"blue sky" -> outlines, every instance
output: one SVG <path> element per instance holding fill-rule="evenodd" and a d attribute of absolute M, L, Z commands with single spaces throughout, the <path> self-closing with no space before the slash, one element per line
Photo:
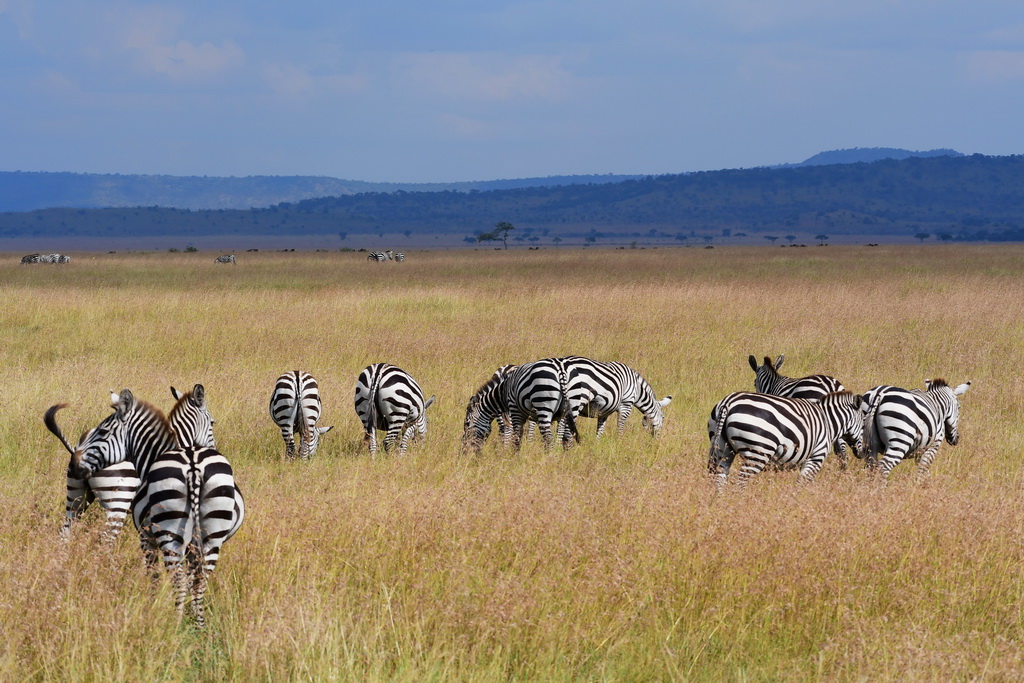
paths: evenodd
<path fill-rule="evenodd" d="M 321 2 L 249 0 L 155 2 L 44 0 L 0 0 L 0 170 L 197 175 L 321 175 L 369 181 L 429 182 L 595 173 L 670 173 L 795 162 L 827 149 L 884 146 L 921 150 L 947 146 L 966 153 L 1017 154 L 1024 152 L 1024 2 L 986 0 L 611 0 Z"/>

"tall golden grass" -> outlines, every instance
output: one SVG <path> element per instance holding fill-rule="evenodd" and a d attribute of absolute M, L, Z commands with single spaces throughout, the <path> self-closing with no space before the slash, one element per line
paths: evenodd
<path fill-rule="evenodd" d="M 354 679 L 365 680 L 624 679 L 628 680 L 1021 678 L 1024 674 L 1024 504 L 1022 500 L 1024 297 L 1024 246 L 834 247 L 798 250 L 768 248 L 412 253 L 404 264 L 368 264 L 359 253 L 244 254 L 236 266 L 212 264 L 213 254 L 76 254 L 70 266 L 21 266 L 12 254 L 0 263 L 2 400 L 0 420 L 0 679 Z M 108 390 L 129 387 L 140 397 L 170 409 L 169 385 L 187 388 L 205 384 L 221 449 L 231 460 L 248 505 L 245 526 L 225 547 L 208 596 L 209 627 L 201 632 L 175 619 L 169 581 L 150 581 L 130 526 L 110 553 L 96 539 L 103 520 L 95 509 L 79 524 L 68 547 L 58 542 L 67 454 L 42 426 L 41 414 L 52 403 L 70 401 L 61 423 L 71 436 L 106 416 Z M 707 412 L 724 393 L 753 387 L 747 356 L 785 353 L 787 374 L 832 373 L 857 392 L 884 382 L 914 388 L 932 376 L 974 383 L 962 402 L 960 446 L 943 445 L 926 487 L 913 484 L 913 463 L 902 464 L 883 488 L 855 463 L 843 473 L 831 458 L 815 483 L 797 488 L 795 472 L 763 473 L 745 491 L 716 496 L 705 474 Z M 498 365 L 569 353 L 626 362 L 644 373 L 659 395 L 674 394 L 660 440 L 650 440 L 633 417 L 625 435 L 594 441 L 594 421 L 580 420 L 584 443 L 569 452 L 544 452 L 536 440 L 516 454 L 489 443 L 476 459 L 459 453 L 466 399 Z M 439 402 L 431 409 L 428 439 L 403 458 L 366 456 L 351 399 L 357 373 L 372 361 L 390 361 L 411 372 Z M 312 463 L 282 462 L 283 443 L 266 406 L 277 375 L 299 367 L 319 378 L 325 403 L 321 425 L 335 424 Z"/>

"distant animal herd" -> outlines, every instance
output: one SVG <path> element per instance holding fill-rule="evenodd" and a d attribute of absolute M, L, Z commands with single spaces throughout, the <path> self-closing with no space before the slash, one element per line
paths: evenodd
<path fill-rule="evenodd" d="M 175 579 L 177 612 L 180 616 L 190 595 L 192 615 L 201 628 L 205 623 L 203 601 L 208 579 L 216 566 L 222 546 L 243 524 L 245 504 L 229 460 L 217 450 L 204 386 L 197 383 L 189 393 L 170 388 L 176 402 L 167 416 L 126 389 L 110 395 L 113 412 L 72 446 L 56 423 L 56 415 L 66 404 L 53 405 L 44 415 L 44 423 L 72 456 L 67 469 L 67 493 L 62 536 L 66 537 L 89 504 L 97 499 L 106 514 L 105 541 L 115 540 L 130 513 L 140 535 L 147 565 L 162 563 Z M 794 379 L 779 374 L 785 356 L 758 362 L 752 354 L 748 360 L 755 375 L 753 392 L 729 393 L 710 410 L 707 469 L 720 492 L 725 488 L 732 463 L 737 456 L 743 461 L 737 477 L 741 486 L 768 466 L 782 470 L 799 469 L 799 481 L 812 481 L 831 450 L 846 469 L 848 447 L 884 480 L 903 459 L 916 457 L 918 478 L 926 476 L 944 438 L 953 446 L 958 442 L 959 400 L 971 382 L 952 387 L 941 379 L 926 380 L 924 390 L 880 385 L 856 396 L 833 377 L 816 374 Z M 660 434 L 671 395 L 659 400 L 647 380 L 626 364 L 568 356 L 499 367 L 469 399 L 463 424 L 462 453 L 479 454 L 496 424 L 502 443 L 519 450 L 526 428 L 538 427 L 546 450 L 558 440 L 565 449 L 579 442 L 578 418 L 596 418 L 598 439 L 603 435 L 607 420 L 614 415 L 620 435 L 633 409 L 642 414 L 642 425 L 654 438 Z M 368 365 L 356 379 L 354 409 L 363 427 L 363 441 L 372 457 L 378 453 L 377 431 L 384 431 L 383 450 L 404 455 L 413 442 L 427 435 L 427 410 L 434 403 L 409 373 L 390 363 Z M 273 385 L 269 407 L 271 417 L 282 433 L 285 460 L 307 460 L 316 454 L 321 437 L 334 427 L 319 427 L 322 404 L 318 381 L 306 371 L 284 372 Z"/>

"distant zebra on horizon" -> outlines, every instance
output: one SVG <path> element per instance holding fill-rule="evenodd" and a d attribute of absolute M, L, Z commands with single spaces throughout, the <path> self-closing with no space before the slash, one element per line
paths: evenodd
<path fill-rule="evenodd" d="M 285 457 L 290 459 L 296 457 L 294 436 L 297 431 L 300 438 L 298 457 L 303 460 L 311 458 L 317 452 L 320 436 L 331 430 L 334 426 L 322 427 L 317 426 L 322 410 L 322 405 L 318 383 L 309 372 L 295 370 L 281 375 L 277 380 L 270 399 L 270 414 L 275 423 L 279 426 L 286 448 Z"/>
<path fill-rule="evenodd" d="M 229 263 L 237 265 L 236 258 L 234 254 L 227 254 L 223 255 L 216 257 L 214 263 Z"/>
<path fill-rule="evenodd" d="M 49 254 L 42 254 L 36 253 L 22 257 L 21 262 L 23 264 L 42 263 L 50 263 L 57 264 L 70 263 L 70 256 L 57 253 Z"/>
<path fill-rule="evenodd" d="M 867 459 L 870 467 L 878 466 L 883 479 L 887 479 L 892 469 L 907 457 L 918 457 L 918 466 L 916 476 L 919 482 L 925 478 L 944 438 L 952 447 L 958 443 L 959 399 L 970 387 L 970 381 L 951 389 L 943 378 L 925 381 L 926 390 L 908 390 L 885 385 L 872 388 L 864 396 L 869 408 L 864 419 L 864 438 L 863 451 L 857 454 Z"/>
<path fill-rule="evenodd" d="M 742 392 L 729 395 L 721 403 L 723 409 L 711 441 L 708 459 L 709 473 L 714 476 L 719 491 L 724 489 L 733 460 L 738 455 L 744 460 L 738 478 L 742 486 L 771 462 L 784 469 L 800 466 L 800 482 L 812 481 L 820 470 L 831 446 L 842 439 L 858 452 L 862 449 L 863 428 L 862 397 L 844 391 L 828 395 L 820 401 L 779 397 L 768 394 Z"/>
<path fill-rule="evenodd" d="M 392 451 L 395 441 L 399 441 L 399 455 L 405 455 L 412 440 L 425 437 L 427 430 L 427 419 L 426 410 L 434 403 L 436 396 L 432 396 L 425 401 L 420 387 L 410 374 L 394 365 L 386 363 L 377 363 L 367 366 L 360 374 L 356 383 L 354 404 L 355 410 L 364 428 L 364 441 L 373 457 L 378 450 L 376 430 L 386 431 L 384 442 L 385 453 Z"/>
<path fill-rule="evenodd" d="M 397 262 L 402 262 L 405 260 L 405 256 L 403 252 L 396 252 L 394 256 L 394 260 Z"/>
<path fill-rule="evenodd" d="M 367 259 L 378 262 L 383 262 L 392 260 L 395 258 L 394 253 L 390 250 L 385 251 L 374 251 L 369 253 Z"/>

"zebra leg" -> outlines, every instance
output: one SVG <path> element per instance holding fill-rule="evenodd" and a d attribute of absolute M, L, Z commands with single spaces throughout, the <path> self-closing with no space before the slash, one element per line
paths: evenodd
<path fill-rule="evenodd" d="M 281 425 L 281 433 L 286 446 L 285 457 L 287 459 L 295 458 L 296 446 L 294 439 L 294 425 L 290 424 Z"/>
<path fill-rule="evenodd" d="M 70 541 L 70 532 L 73 522 L 78 519 L 95 499 L 95 494 L 87 486 L 84 480 L 68 477 L 65 518 L 59 533 L 61 538 L 66 541 Z"/>
<path fill-rule="evenodd" d="M 538 418 L 537 425 L 542 437 L 544 450 L 549 450 L 553 447 L 555 438 L 552 429 L 552 424 L 550 418 L 545 415 L 542 419 L 539 415 Z"/>
<path fill-rule="evenodd" d="M 839 462 L 839 467 L 841 471 L 847 470 L 849 463 L 849 455 L 847 445 L 842 439 L 838 439 L 835 443 L 834 449 Z"/>
<path fill-rule="evenodd" d="M 375 458 L 378 448 L 375 428 L 371 427 L 364 432 L 364 443 L 367 447 L 371 456 Z"/>
<path fill-rule="evenodd" d="M 205 629 L 205 611 L 204 606 L 205 594 L 207 587 L 209 574 L 212 570 L 203 565 L 199 565 L 193 569 L 192 573 L 191 590 L 191 608 L 197 627 L 201 629 Z"/>
<path fill-rule="evenodd" d="M 610 416 L 610 412 L 609 414 L 598 415 L 597 420 L 597 425 L 596 438 L 600 439 L 602 436 L 606 427 L 607 422 Z"/>
<path fill-rule="evenodd" d="M 759 452 L 746 451 L 743 455 L 744 462 L 737 476 L 738 484 L 741 489 L 745 488 L 750 479 L 760 473 L 766 465 L 770 456 Z"/>
<path fill-rule="evenodd" d="M 827 450 L 823 452 L 812 454 L 808 459 L 801 471 L 798 479 L 798 483 L 805 484 L 812 482 L 822 467 L 827 454 Z"/>
<path fill-rule="evenodd" d="M 415 424 L 403 430 L 399 446 L 399 456 L 405 456 L 408 450 L 409 444 L 413 439 L 415 432 Z"/>
<path fill-rule="evenodd" d="M 934 441 L 922 455 L 918 459 L 918 465 L 915 479 L 918 484 L 925 484 L 929 476 L 929 469 L 936 456 L 942 441 L 941 437 Z"/>
<path fill-rule="evenodd" d="M 624 433 L 627 421 L 632 412 L 633 406 L 630 404 L 621 407 L 618 413 L 617 428 L 620 436 Z"/>
<path fill-rule="evenodd" d="M 904 450 L 893 448 L 889 446 L 878 463 L 878 470 L 883 482 L 887 482 L 892 469 L 903 460 L 906 454 Z"/>
<path fill-rule="evenodd" d="M 401 423 L 396 423 L 398 424 L 389 425 L 384 441 L 384 445 L 385 453 L 390 453 L 394 446 L 395 442 L 400 440 L 400 436 L 402 431 L 402 427 Z M 399 454 L 404 456 L 404 448 L 408 446 L 400 443 L 400 449 Z"/>

